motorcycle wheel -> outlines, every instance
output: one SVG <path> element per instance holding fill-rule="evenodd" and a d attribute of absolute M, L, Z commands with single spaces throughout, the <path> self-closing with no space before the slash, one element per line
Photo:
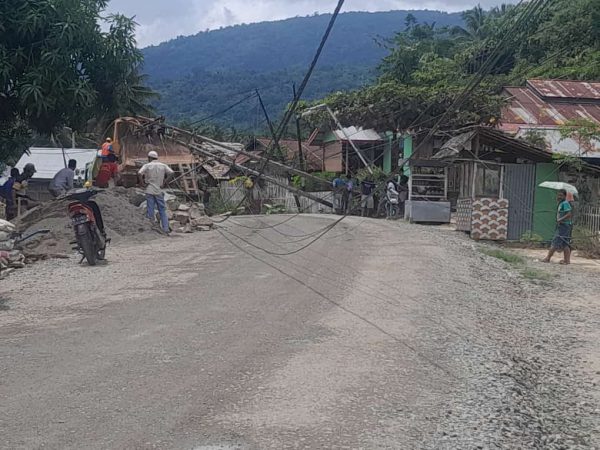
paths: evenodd
<path fill-rule="evenodd" d="M 97 261 L 98 251 L 95 242 L 88 227 L 85 233 L 78 236 L 79 245 L 87 261 L 90 266 L 95 266 Z"/>

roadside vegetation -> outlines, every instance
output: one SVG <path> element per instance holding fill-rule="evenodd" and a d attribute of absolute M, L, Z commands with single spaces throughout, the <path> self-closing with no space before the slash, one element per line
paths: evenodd
<path fill-rule="evenodd" d="M 519 272 L 521 276 L 527 279 L 537 281 L 542 281 L 546 282 L 551 280 L 552 277 L 550 273 L 528 266 L 526 259 L 514 253 L 499 249 L 483 247 L 480 250 L 484 255 L 501 260 Z"/>

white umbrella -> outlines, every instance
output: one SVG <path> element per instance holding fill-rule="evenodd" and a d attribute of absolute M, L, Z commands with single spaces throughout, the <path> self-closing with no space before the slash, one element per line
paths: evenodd
<path fill-rule="evenodd" d="M 539 187 L 541 187 L 556 190 L 564 190 L 568 193 L 570 193 L 574 195 L 578 195 L 578 191 L 576 187 L 570 184 L 562 182 L 555 182 L 547 181 L 540 184 Z"/>

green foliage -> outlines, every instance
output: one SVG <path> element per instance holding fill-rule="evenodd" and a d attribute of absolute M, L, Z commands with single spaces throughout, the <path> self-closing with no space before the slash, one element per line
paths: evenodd
<path fill-rule="evenodd" d="M 266 204 L 266 203 L 263 205 L 265 209 L 265 214 L 269 215 L 278 214 L 284 214 L 287 212 L 286 207 L 285 205 L 275 204 L 276 205 Z"/>
<path fill-rule="evenodd" d="M 479 6 L 463 13 L 464 26 L 441 27 L 430 23 L 418 23 L 412 16 L 406 19 L 406 29 L 387 42 L 389 53 L 382 61 L 379 79 L 372 85 L 355 91 L 334 93 L 323 100 L 335 110 L 343 122 L 363 125 L 383 130 L 431 127 L 448 109 L 469 84 L 484 62 L 489 60 L 508 26 L 520 17 L 522 10 L 529 6 L 526 2 L 517 6 L 502 6 L 485 12 Z M 489 76 L 472 92 L 458 110 L 447 115 L 442 128 L 454 128 L 468 124 L 494 122 L 504 102 L 501 92 L 504 86 L 519 84 L 532 77 L 570 78 L 584 80 L 600 79 L 600 0 L 557 0 L 539 17 L 530 21 L 518 31 L 507 36 L 489 70 Z M 322 119 L 316 116 L 312 118 L 314 126 Z M 542 145 L 542 141 L 536 138 L 536 144 Z"/>
<path fill-rule="evenodd" d="M 538 130 L 530 129 L 525 134 L 522 139 L 532 145 L 537 147 L 541 149 L 545 149 L 549 146 L 544 136 L 544 133 Z"/>
<path fill-rule="evenodd" d="M 388 176 L 380 167 L 375 166 L 370 169 L 374 172 L 371 174 L 367 168 L 363 167 L 357 171 L 356 176 L 357 181 L 360 183 L 366 180 L 371 182 L 378 183 L 382 182 L 386 180 Z"/>
<path fill-rule="evenodd" d="M 579 147 L 579 154 L 584 155 L 587 153 L 596 151 L 595 143 L 600 142 L 600 125 L 592 120 L 582 118 L 570 121 L 569 121 L 560 127 L 560 132 L 563 139 L 570 138 L 577 142 Z"/>
<path fill-rule="evenodd" d="M 513 253 L 507 252 L 503 250 L 499 249 L 494 249 L 484 248 L 480 251 L 486 255 L 494 258 L 499 259 L 509 264 L 514 265 L 520 266 L 525 265 L 525 259 Z"/>
<path fill-rule="evenodd" d="M 108 3 L 104 0 L 37 0 L 33 1 L 3 0 L 0 4 L 0 120 L 3 130 L 0 139 L 0 159 L 5 160 L 19 156 L 27 145 L 25 129 L 48 135 L 66 124 L 74 129 L 86 129 L 89 119 L 95 119 L 98 126 L 102 127 L 119 115 L 148 112 L 148 100 L 153 93 L 143 86 L 143 80 L 138 71 L 143 57 L 135 45 L 134 34 L 135 23 L 130 19 L 117 15 L 106 17 L 101 16 Z M 102 32 L 101 22 L 107 23 L 108 31 Z"/>
<path fill-rule="evenodd" d="M 600 259 L 600 235 L 593 233 L 588 229 L 580 226 L 575 226 L 573 232 L 573 240 L 574 246 L 582 256 L 595 259 Z"/>
<path fill-rule="evenodd" d="M 272 120 L 277 120 L 292 98 L 292 83 L 300 84 L 329 20 L 328 14 L 309 17 L 299 17 L 281 21 L 236 26 L 180 38 L 143 50 L 145 58 L 144 67 L 150 78 L 150 85 L 161 94 L 161 99 L 155 103 L 157 110 L 175 122 L 186 119 L 190 121 L 197 120 L 220 111 L 247 96 L 249 91 L 259 88 Z M 340 15 L 317 67 L 304 94 L 305 99 L 323 98 L 333 92 L 358 89 L 374 81 L 376 77 L 376 68 L 388 51 L 385 39 L 392 37 L 402 26 L 407 10 L 375 13 L 353 12 Z M 211 120 L 220 125 L 234 125 L 245 133 L 264 132 L 266 128 L 263 115 L 255 100 L 251 100 Z M 459 25 L 462 21 L 459 13 L 450 14 L 436 11 L 412 11 L 416 21 L 450 26 Z"/>
<path fill-rule="evenodd" d="M 481 252 L 486 255 L 503 261 L 519 272 L 522 277 L 532 281 L 551 281 L 552 275 L 544 271 L 534 268 L 528 266 L 526 259 L 516 254 L 499 249 L 493 248 L 485 247 L 480 249 Z"/>
<path fill-rule="evenodd" d="M 566 168 L 571 169 L 577 172 L 581 172 L 583 168 L 583 164 L 582 159 L 574 155 L 559 153 L 553 153 L 552 156 L 553 162 L 561 166 L 565 166 Z"/>
<path fill-rule="evenodd" d="M 301 188 L 308 192 L 318 192 L 324 190 L 324 184 L 315 181 L 311 179 L 305 179 L 302 177 L 296 175 L 292 176 L 292 185 L 297 188 Z M 337 174 L 333 172 L 313 172 L 311 175 L 324 180 L 330 183 L 336 178 Z"/>
<path fill-rule="evenodd" d="M 521 243 L 538 245 L 544 242 L 544 238 L 541 236 L 531 231 L 527 231 L 521 236 L 520 241 Z"/>
<path fill-rule="evenodd" d="M 547 282 L 552 280 L 552 274 L 545 271 L 529 267 L 522 270 L 521 273 L 522 276 L 530 280 L 539 281 L 545 281 Z"/>

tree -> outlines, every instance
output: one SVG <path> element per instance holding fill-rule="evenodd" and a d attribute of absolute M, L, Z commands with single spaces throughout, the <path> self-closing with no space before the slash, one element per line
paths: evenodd
<path fill-rule="evenodd" d="M 479 4 L 477 6 L 469 10 L 465 11 L 462 15 L 465 25 L 464 27 L 457 26 L 452 28 L 451 30 L 454 35 L 463 36 L 475 40 L 480 40 L 486 38 L 488 35 L 487 18 L 487 14 Z"/>
<path fill-rule="evenodd" d="M 537 147 L 541 149 L 548 149 L 548 143 L 546 140 L 543 132 L 539 130 L 533 129 L 529 129 L 524 135 L 522 139 L 532 145 Z"/>
<path fill-rule="evenodd" d="M 578 145 L 578 156 L 584 156 L 589 153 L 600 151 L 600 125 L 597 123 L 588 119 L 583 119 L 583 118 L 566 122 L 560 129 L 562 139 L 572 138 Z"/>
<path fill-rule="evenodd" d="M 390 53 L 384 59 L 380 67 L 380 76 L 374 84 L 354 92 L 338 93 L 324 99 L 345 122 L 389 130 L 412 128 L 430 128 L 443 116 L 442 129 L 477 123 L 487 123 L 498 115 L 505 100 L 500 96 L 503 86 L 520 84 L 534 75 L 540 77 L 563 77 L 592 80 L 600 78 L 600 0 L 558 0 L 539 14 L 525 16 L 522 11 L 530 6 L 526 3 L 515 6 L 501 6 L 486 12 L 479 6 L 462 14 L 466 24 L 461 28 L 446 28 L 415 24 L 397 35 L 391 44 Z M 566 132 L 575 133 L 583 151 L 589 151 L 591 140 L 597 139 L 597 131 L 580 123 L 578 127 L 568 127 Z M 469 88 L 469 94 L 459 107 L 447 114 L 448 109 L 465 90 L 483 66 L 486 70 L 484 79 L 473 89 Z M 527 16 L 527 21 L 514 29 L 515 21 Z M 529 136 L 536 144 L 543 145 L 538 136 Z"/>
<path fill-rule="evenodd" d="M 105 123 L 123 110 L 132 112 L 146 110 L 149 92 L 141 88 L 138 72 L 142 56 L 135 46 L 133 21 L 122 16 L 102 17 L 107 0 L 3 0 L 0 4 L 0 130 L 0 161 L 18 157 L 27 146 L 27 130 L 49 135 L 65 124 L 77 130 L 85 129 L 89 120 L 100 115 Z M 102 32 L 100 22 L 109 23 L 109 31 Z"/>

